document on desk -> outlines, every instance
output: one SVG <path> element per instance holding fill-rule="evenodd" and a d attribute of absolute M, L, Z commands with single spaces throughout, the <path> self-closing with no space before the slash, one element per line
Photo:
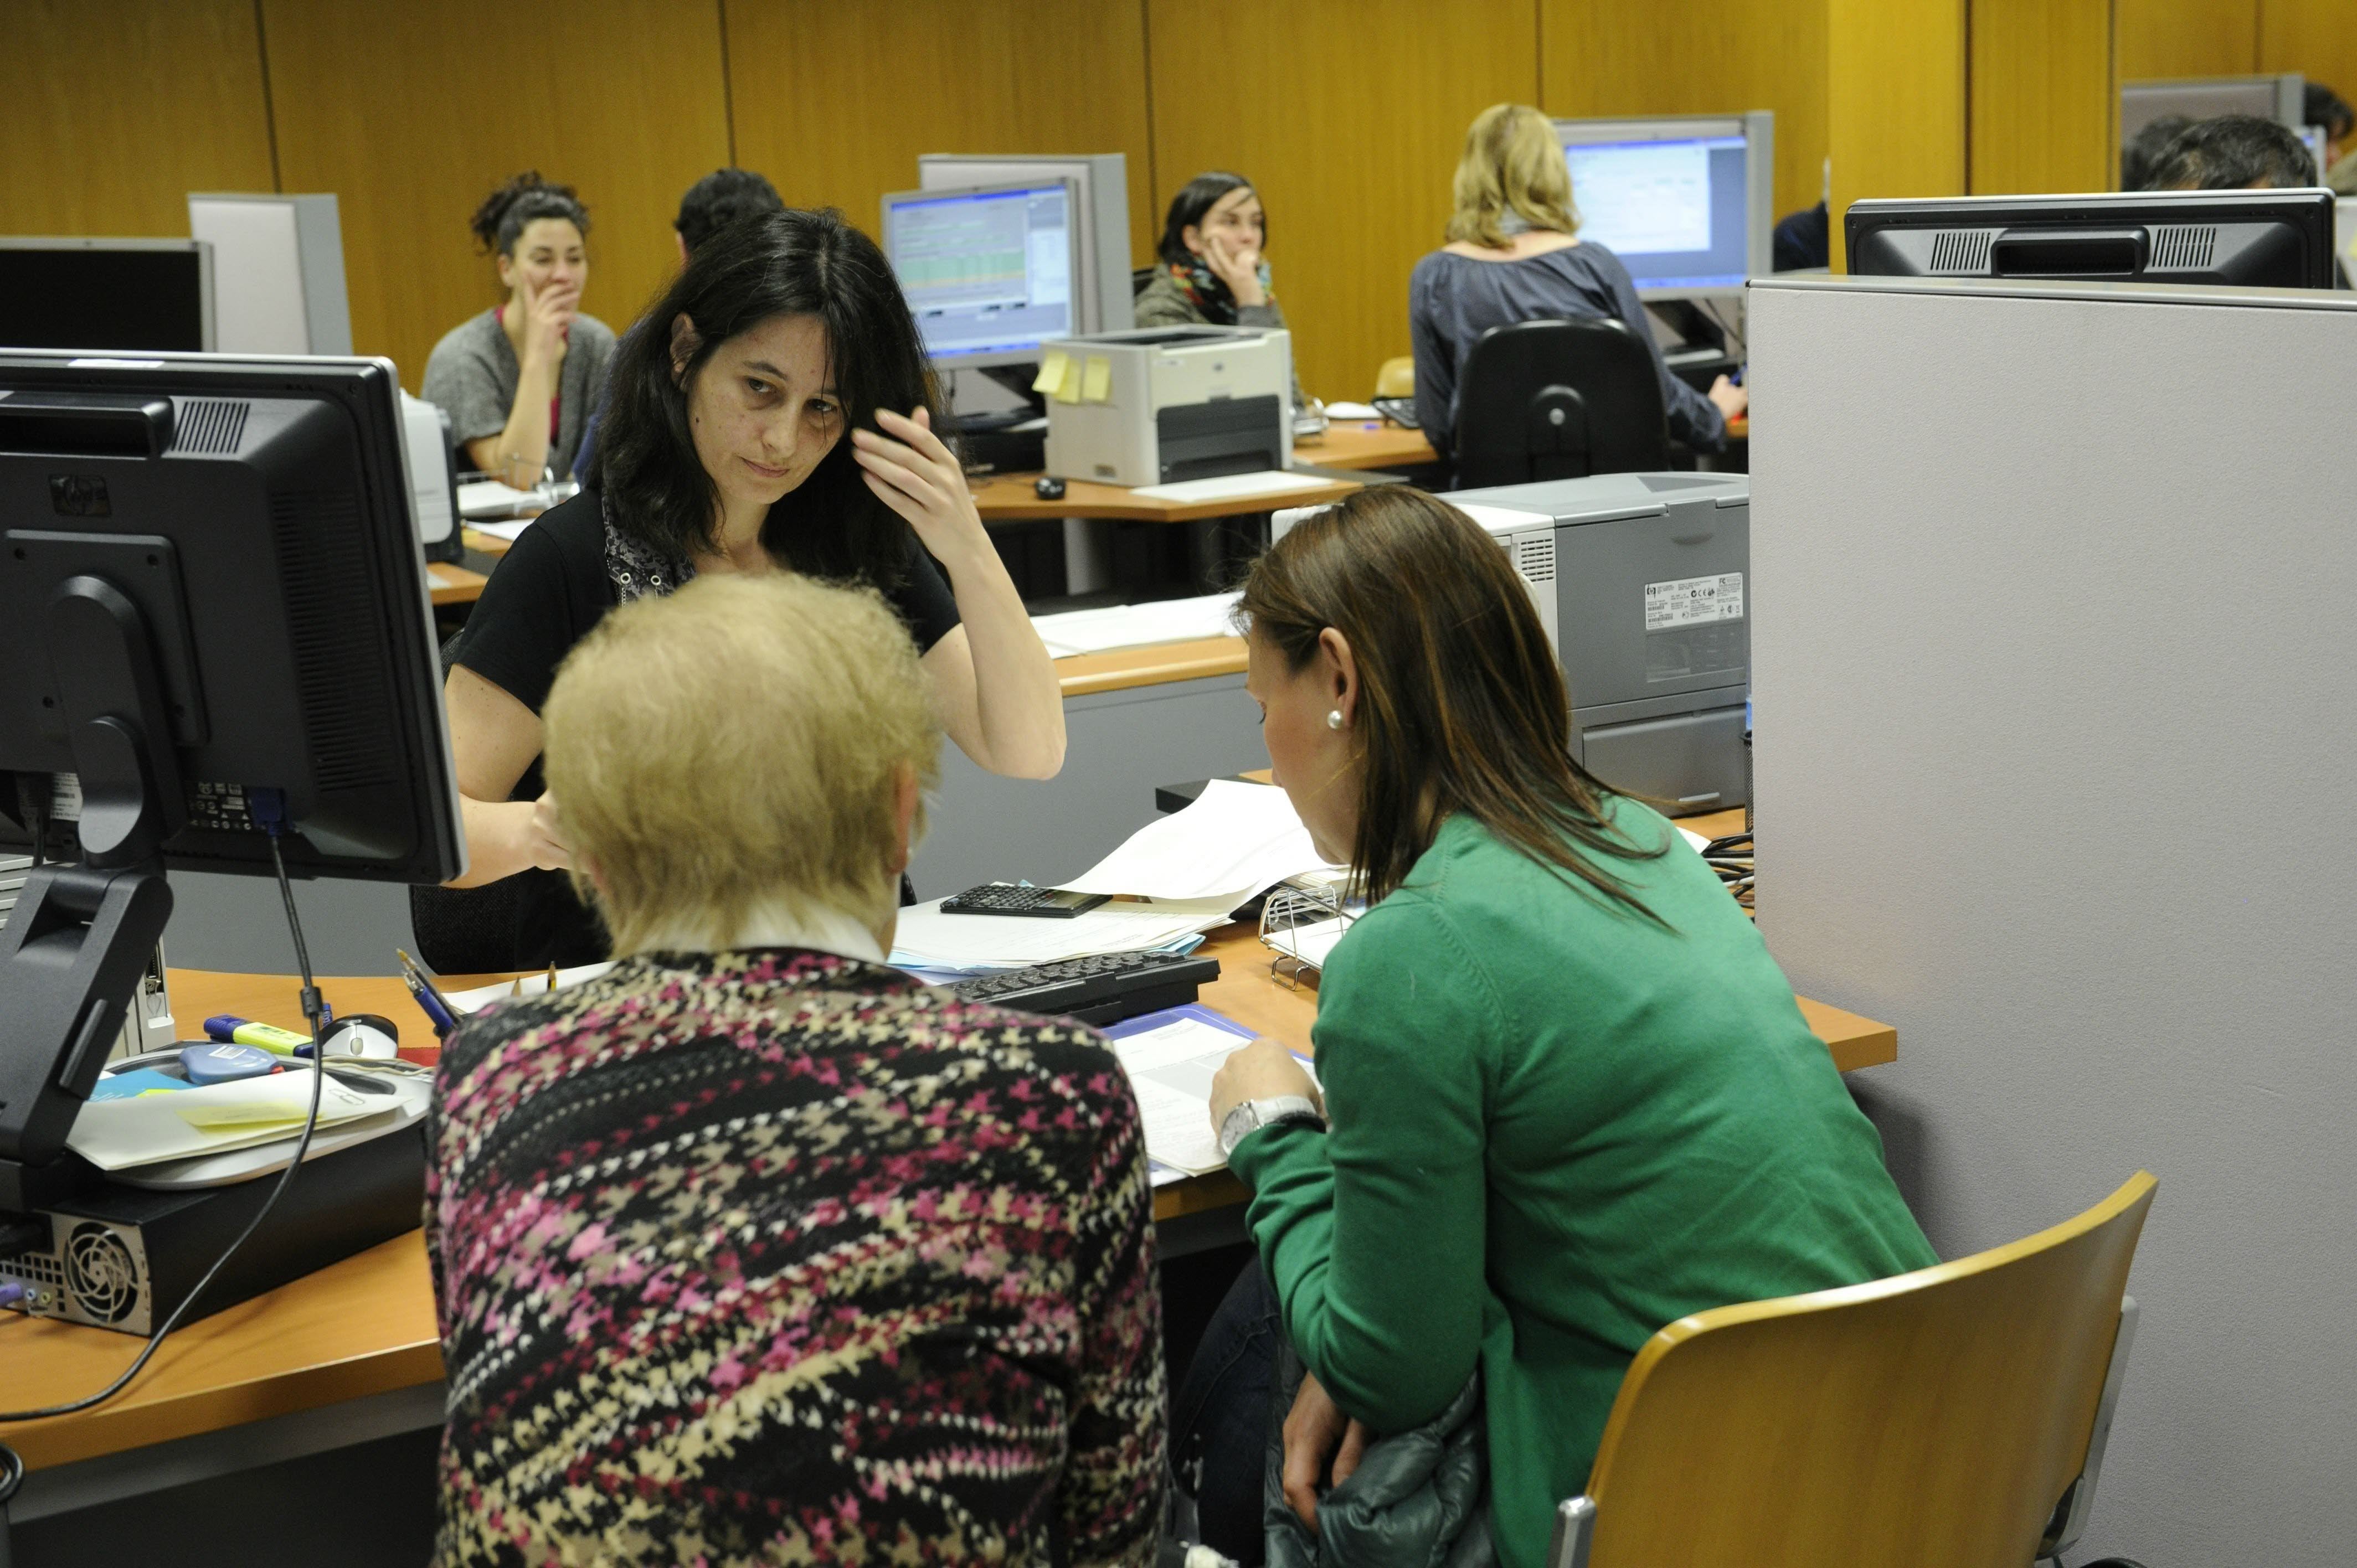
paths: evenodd
<path fill-rule="evenodd" d="M 1064 657 L 1131 647 L 1234 635 L 1233 614 L 1240 594 L 1229 593 L 1181 599 L 1095 608 L 1031 618 L 1033 626 L 1052 657 Z"/>
<path fill-rule="evenodd" d="M 505 981 L 467 990 L 443 993 L 444 999 L 461 1015 L 470 1014 L 490 1004 L 520 996 L 535 996 L 547 993 L 552 988 L 545 972 L 526 974 L 514 981 Z M 615 966 L 609 961 L 557 970 L 554 989 L 562 989 L 604 974 Z"/>
<path fill-rule="evenodd" d="M 1265 932 L 1262 940 L 1266 946 L 1278 952 L 1299 961 L 1309 967 L 1322 970 L 1335 948 L 1348 930 L 1354 918 L 1350 916 L 1340 916 L 1296 927 Z"/>
<path fill-rule="evenodd" d="M 1260 471 L 1134 488 L 1133 498 L 1186 503 L 1224 501 L 1282 494 L 1298 490 L 1326 488 L 1334 482 L 1330 478 L 1288 473 L 1278 469 Z"/>
<path fill-rule="evenodd" d="M 520 507 L 536 502 L 535 492 L 516 489 L 498 480 L 484 479 L 459 485 L 457 490 L 460 514 L 469 521 L 511 516 Z M 502 532 L 502 537 L 513 538 L 514 534 Z M 515 530 L 520 532 L 522 524 L 518 523 Z"/>
<path fill-rule="evenodd" d="M 1210 1115 L 1212 1078 L 1229 1057 L 1251 1039 L 1248 1032 L 1198 1007 L 1173 1009 L 1170 1020 L 1128 1035 L 1115 1033 L 1113 1042 L 1138 1100 L 1149 1158 L 1155 1164 L 1191 1176 L 1222 1168 L 1225 1164 Z M 1157 1015 L 1137 1022 L 1152 1024 Z"/>
<path fill-rule="evenodd" d="M 113 1171 L 249 1147 L 296 1135 L 308 1112 L 314 1086 L 307 1071 L 295 1071 L 158 1093 L 85 1102 L 68 1137 L 68 1147 L 102 1170 Z M 331 1076 L 319 1088 L 319 1123 L 324 1127 L 393 1109 L 390 1099 L 357 1092 Z"/>
<path fill-rule="evenodd" d="M 1185 899 L 1226 897 L 1232 907 L 1291 876 L 1326 867 L 1282 789 L 1214 779 L 1193 804 L 1148 823 L 1095 867 L 1061 886 L 1072 891 Z"/>
<path fill-rule="evenodd" d="M 1217 898 L 1199 900 L 1122 901 L 1068 918 L 942 914 L 938 898 L 901 909 L 889 961 L 896 965 L 963 972 L 1018 968 L 1098 954 L 1145 950 L 1164 946 L 1225 922 L 1239 899 Z"/>

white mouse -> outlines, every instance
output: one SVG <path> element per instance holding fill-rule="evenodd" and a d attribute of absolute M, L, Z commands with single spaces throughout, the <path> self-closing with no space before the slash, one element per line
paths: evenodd
<path fill-rule="evenodd" d="M 328 1057 L 387 1059 L 396 1057 L 398 1049 L 397 1026 L 378 1015 L 356 1014 L 334 1020 L 328 1026 L 324 1037 L 324 1050 Z"/>

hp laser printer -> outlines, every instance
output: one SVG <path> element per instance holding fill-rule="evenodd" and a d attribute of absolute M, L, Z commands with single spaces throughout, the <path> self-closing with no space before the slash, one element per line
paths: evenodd
<path fill-rule="evenodd" d="M 1565 673 L 1573 706 L 1575 755 L 1588 770 L 1618 789 L 1667 802 L 1673 814 L 1705 813 L 1749 802 L 1744 741 L 1749 676 L 1749 476 L 1700 473 L 1626 473 L 1455 492 L 1441 498 L 1465 510 L 1503 547 L 1532 594 Z"/>
<path fill-rule="evenodd" d="M 1046 342 L 1036 390 L 1048 394 L 1047 472 L 1056 477 L 1135 487 L 1287 467 L 1291 457 L 1289 332 L 1280 329 L 1188 326 L 1105 332 Z"/>

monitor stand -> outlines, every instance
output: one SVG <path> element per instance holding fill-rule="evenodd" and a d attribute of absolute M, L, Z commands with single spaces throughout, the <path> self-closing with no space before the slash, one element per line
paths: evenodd
<path fill-rule="evenodd" d="M 82 797 L 78 830 L 84 857 L 78 865 L 45 865 L 31 874 L 0 940 L 0 1211 L 43 1208 L 94 1177 L 94 1171 L 65 1148 L 72 1123 L 93 1089 L 173 906 L 161 859 L 163 843 L 186 822 L 186 806 L 155 641 L 141 609 L 107 578 L 83 572 L 66 578 L 47 599 L 44 632 L 56 686 L 42 701 L 62 712 Z"/>

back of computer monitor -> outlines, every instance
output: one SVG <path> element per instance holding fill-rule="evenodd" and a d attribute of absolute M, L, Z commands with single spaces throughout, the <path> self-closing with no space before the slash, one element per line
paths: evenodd
<path fill-rule="evenodd" d="M 118 605 L 124 661 L 148 668 L 166 712 L 165 736 L 145 736 L 182 785 L 161 859 L 173 869 L 269 873 L 264 822 L 283 793 L 290 874 L 439 883 L 464 864 L 432 616 L 405 490 L 394 370 L 386 360 L 257 360 L 209 356 L 100 359 L 0 352 L 0 843 L 28 843 L 37 818 L 48 817 L 48 853 L 70 858 L 83 745 L 64 722 L 74 657 L 55 631 L 63 597 Z"/>
<path fill-rule="evenodd" d="M 0 236 L 0 350 L 12 348 L 142 352 L 204 352 L 217 348 L 212 248 L 203 240 Z"/>
<path fill-rule="evenodd" d="M 1853 274 L 2091 282 L 2141 282 L 2324 288 L 2332 287 L 2334 204 L 2330 191 L 2316 188 L 1860 200 L 1844 217 L 1848 269 Z"/>

